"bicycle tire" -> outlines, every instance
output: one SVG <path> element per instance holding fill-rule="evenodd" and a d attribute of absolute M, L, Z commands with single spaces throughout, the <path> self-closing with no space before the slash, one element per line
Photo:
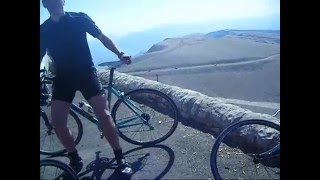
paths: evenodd
<path fill-rule="evenodd" d="M 40 110 L 40 150 L 40 154 L 47 155 L 61 155 L 67 152 L 58 139 L 55 134 L 55 132 L 52 133 L 54 134 L 48 134 L 46 135 L 53 139 L 52 140 L 60 147 L 57 149 L 53 150 L 46 148 L 44 148 L 44 143 L 41 144 L 41 132 L 43 132 L 50 128 L 46 124 L 42 129 L 41 123 L 49 123 L 48 118 L 45 112 Z M 68 118 L 68 122 L 69 124 L 71 119 L 71 121 L 75 121 L 76 125 L 76 127 L 74 128 L 72 128 L 72 132 L 76 132 L 77 134 L 76 138 L 75 139 L 75 145 L 77 145 L 81 140 L 83 133 L 83 126 L 79 118 L 74 111 L 70 110 L 69 113 L 69 115 L 73 118 Z M 69 125 L 69 129 L 71 129 L 70 127 Z M 42 118 L 43 121 L 41 121 Z M 47 136 L 43 137 L 46 138 L 46 137 Z"/>
<path fill-rule="evenodd" d="M 134 112 L 127 107 L 124 103 L 122 99 L 118 99 L 114 105 L 112 109 L 111 115 L 117 127 L 119 132 L 119 136 L 126 141 L 133 144 L 138 145 L 149 146 L 157 144 L 165 140 L 171 136 L 177 127 L 178 123 L 178 116 L 179 118 L 178 110 L 175 104 L 171 98 L 165 94 L 157 90 L 151 89 L 136 89 L 125 94 L 124 97 L 131 100 L 135 104 L 139 103 L 139 106 L 147 109 L 154 110 L 152 113 L 159 113 L 158 116 L 161 117 L 169 117 L 172 119 L 167 121 L 158 120 L 158 124 L 153 121 L 152 122 L 148 120 L 149 123 L 153 123 L 152 127 L 153 126 L 159 126 L 162 124 L 169 124 L 168 128 L 169 128 L 167 132 L 163 135 L 163 134 L 158 138 L 151 140 L 142 140 L 142 136 L 140 133 L 140 140 L 133 139 L 133 137 L 129 137 L 129 131 L 124 131 L 124 128 L 121 128 L 120 123 L 120 118 L 116 115 L 130 113 Z M 157 111 L 151 107 L 156 104 L 152 104 L 155 100 L 159 100 L 161 97 L 161 101 L 157 102 L 157 105 L 162 108 Z M 119 107 L 126 107 L 126 112 L 119 112 Z M 157 130 L 154 129 L 150 130 L 150 135 L 156 135 L 153 133 L 157 133 Z M 147 118 L 151 118 L 151 113 L 145 113 Z M 147 97 L 143 94 L 149 94 L 147 99 L 142 99 L 141 96 Z M 148 133 L 145 131 L 143 131 L 144 135 Z M 145 101 L 141 104 L 138 102 Z M 144 136 L 145 139 L 148 136 Z M 142 124 L 140 128 L 141 130 Z"/>
<path fill-rule="evenodd" d="M 41 180 L 56 179 L 69 179 L 78 180 L 79 178 L 74 170 L 68 165 L 64 163 L 57 160 L 51 159 L 43 159 L 41 160 L 40 161 L 40 178 Z M 54 172 L 50 167 L 56 168 L 56 170 Z M 54 173 L 57 177 L 55 178 L 53 177 Z M 47 170 L 47 172 L 44 171 Z M 61 174 L 60 172 L 61 170 Z"/>
<path fill-rule="evenodd" d="M 226 152 L 228 158 L 224 157 L 220 154 L 221 161 L 220 161 L 222 165 L 222 158 L 224 162 L 225 161 L 223 169 L 221 164 L 219 167 L 218 160 L 218 152 L 222 152 L 223 153 L 222 149 L 219 151 L 220 145 L 223 147 L 222 142 L 224 143 L 223 140 L 227 139 L 226 137 L 239 128 L 244 126 L 247 125 L 260 125 L 265 126 L 268 128 L 272 128 L 277 131 L 279 131 L 279 146 L 280 144 L 280 125 L 274 123 L 269 121 L 252 119 L 253 120 L 248 120 L 242 121 L 232 124 L 229 126 L 224 130 L 222 132 L 218 137 L 215 142 L 212 148 L 211 154 L 210 161 L 211 170 L 215 179 L 217 180 L 224 179 L 221 175 L 223 174 L 227 176 L 231 174 L 226 173 L 227 171 L 230 172 L 235 171 L 236 174 L 240 172 L 236 172 L 237 169 L 232 168 L 234 164 L 240 164 L 240 157 L 235 157 L 238 159 L 233 159 L 228 156 L 231 154 L 227 154 L 231 151 Z M 261 178 L 253 177 L 249 177 L 249 179 L 259 179 Z M 243 170 L 241 175 L 248 175 Z M 219 170 L 220 169 L 225 172 L 220 174 Z M 240 175 L 236 177 L 231 177 L 231 179 L 238 178 L 239 178 Z M 228 147 L 223 150 L 227 151 L 228 148 L 233 149 L 228 146 Z M 279 178 L 277 173 L 274 178 Z M 227 166 L 230 164 L 230 167 Z M 279 154 L 279 158 L 280 156 L 280 152 Z M 259 168 L 259 164 L 257 167 Z M 267 173 L 270 175 L 268 171 Z M 229 179 L 230 177 L 226 178 Z M 242 142 L 237 142 L 240 143 Z M 243 154 L 246 152 L 242 153 Z M 280 160 L 279 163 L 280 165 Z M 243 178 L 246 179 L 248 178 Z M 280 166 L 279 169 L 280 170 Z M 279 173 L 280 176 L 280 172 Z"/>

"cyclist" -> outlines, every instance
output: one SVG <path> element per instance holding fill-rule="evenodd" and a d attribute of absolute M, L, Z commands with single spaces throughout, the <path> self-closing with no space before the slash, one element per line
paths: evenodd
<path fill-rule="evenodd" d="M 123 173 L 131 175 L 132 169 L 123 156 L 122 149 L 119 142 L 119 135 L 116 127 L 111 117 L 109 109 L 107 107 L 107 99 L 96 72 L 86 38 L 86 33 L 88 33 L 102 42 L 105 47 L 117 55 L 121 61 L 127 64 L 131 64 L 131 56 L 119 51 L 112 41 L 105 35 L 101 31 L 90 17 L 86 14 L 82 12 L 66 12 L 64 9 L 65 0 L 42 0 L 43 6 L 48 10 L 50 17 L 40 25 L 40 64 L 46 52 L 54 62 L 55 77 L 53 81 L 51 109 L 51 120 L 56 132 L 57 136 L 62 144 L 67 150 L 67 154 L 70 160 L 70 165 L 77 173 L 81 171 L 83 164 L 82 159 L 79 155 L 75 147 L 74 140 L 67 127 L 67 116 L 76 91 L 79 90 L 92 107 L 96 116 L 102 124 L 103 133 L 113 150 L 118 166 L 117 170 Z"/>

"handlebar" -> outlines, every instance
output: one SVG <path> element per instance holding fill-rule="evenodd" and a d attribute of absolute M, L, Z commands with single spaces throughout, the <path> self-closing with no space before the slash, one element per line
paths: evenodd
<path fill-rule="evenodd" d="M 101 66 L 106 66 L 110 68 L 111 69 L 115 69 L 119 67 L 123 64 L 126 64 L 122 61 L 107 61 L 109 62 L 104 62 L 99 64 L 98 66 L 103 67 Z"/>

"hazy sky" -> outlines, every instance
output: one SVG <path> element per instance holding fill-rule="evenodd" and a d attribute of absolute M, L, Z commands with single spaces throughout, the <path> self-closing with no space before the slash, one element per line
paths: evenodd
<path fill-rule="evenodd" d="M 257 18 L 267 19 L 267 18 L 280 16 L 280 0 L 66 0 L 65 7 L 65 11 L 82 11 L 87 13 L 105 33 L 114 37 L 121 37 L 133 32 L 140 32 L 165 25 L 192 23 L 206 23 L 229 21 L 237 21 L 238 19 Z M 40 8 L 40 24 L 50 16 L 41 3 Z M 276 21 L 274 26 L 279 28 L 279 21 Z M 257 29 L 259 29 L 259 24 L 257 24 Z"/>
<path fill-rule="evenodd" d="M 132 55 L 136 55 L 147 50 L 154 44 L 162 41 L 166 38 L 179 37 L 194 33 L 207 33 L 220 30 L 227 29 L 266 30 L 280 30 L 280 0 L 66 0 L 65 7 L 65 11 L 84 12 L 88 14 L 105 34 L 111 38 L 120 49 Z M 107 61 L 110 59 L 116 59 L 115 55 L 104 47 L 101 42 L 95 39 L 91 36 L 87 36 L 93 59 L 96 64 Z M 40 3 L 40 24 L 50 16 Z"/>

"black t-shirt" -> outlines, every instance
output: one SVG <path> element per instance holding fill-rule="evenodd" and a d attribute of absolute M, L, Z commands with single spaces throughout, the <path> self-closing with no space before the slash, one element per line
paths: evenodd
<path fill-rule="evenodd" d="M 101 34 L 101 30 L 97 27 L 92 19 L 86 14 L 81 12 L 77 13 L 73 12 L 66 12 L 64 16 L 62 16 L 58 22 L 56 22 L 49 18 L 44 23 L 40 25 L 40 58 L 44 56 L 47 50 L 50 57 L 51 57 L 54 63 L 55 71 L 58 74 L 70 74 L 79 73 L 83 71 L 89 70 L 93 65 L 91 54 L 88 45 L 87 40 L 86 33 L 88 33 L 94 37 L 96 37 Z"/>

